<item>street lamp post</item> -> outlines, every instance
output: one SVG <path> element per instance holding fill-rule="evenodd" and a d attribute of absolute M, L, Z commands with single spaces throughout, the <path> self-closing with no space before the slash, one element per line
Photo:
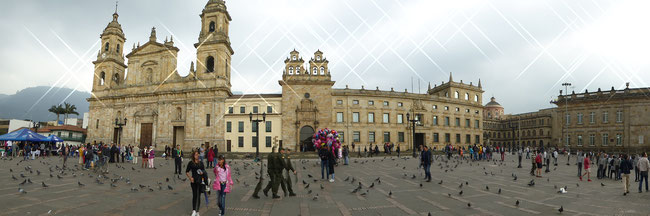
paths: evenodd
<path fill-rule="evenodd" d="M 127 123 L 127 118 L 124 118 L 123 122 L 120 122 L 118 118 L 115 118 L 115 124 L 118 128 L 118 143 L 117 141 L 118 147 L 121 143 L 121 139 L 122 129 Z"/>
<path fill-rule="evenodd" d="M 518 154 L 519 149 L 519 144 L 515 145 L 515 130 L 517 127 L 512 124 L 512 120 L 509 120 L 509 126 L 512 131 L 512 146 L 515 147 L 510 150 L 512 151 L 512 149 L 515 149 L 517 152 Z M 521 156 L 519 153 L 518 156 L 518 168 L 521 168 Z"/>
<path fill-rule="evenodd" d="M 258 161 L 259 159 L 259 122 L 265 122 L 266 114 L 267 113 L 263 113 L 262 115 L 262 119 L 260 121 L 259 117 L 259 113 L 256 113 L 255 115 L 256 119 L 253 119 L 253 114 L 252 111 L 249 115 L 250 122 L 252 122 L 255 126 L 256 130 L 256 134 L 257 140 L 255 141 L 256 147 L 256 155 L 255 160 Z"/>
<path fill-rule="evenodd" d="M 413 155 L 414 159 L 416 156 L 416 152 L 415 137 L 415 130 L 416 122 L 417 122 L 420 120 L 416 118 L 410 119 L 410 114 L 408 113 L 406 114 L 407 120 L 408 123 L 409 121 L 412 125 L 412 135 L 413 151 Z"/>
<path fill-rule="evenodd" d="M 569 131 L 569 123 L 567 118 L 568 114 L 568 87 L 572 85 L 572 84 L 567 82 L 562 84 L 565 88 L 565 120 L 566 132 L 566 136 L 568 136 Z M 565 148 L 568 148 L 569 145 L 568 141 L 569 140 L 565 138 L 567 137 L 563 137 L 561 138 L 565 139 Z"/>

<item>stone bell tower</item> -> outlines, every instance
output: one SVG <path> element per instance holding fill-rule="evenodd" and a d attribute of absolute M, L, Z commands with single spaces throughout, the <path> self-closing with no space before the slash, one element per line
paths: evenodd
<path fill-rule="evenodd" d="M 229 23 L 232 20 L 228 12 L 224 0 L 209 0 L 200 15 L 201 19 L 201 28 L 198 40 L 194 45 L 197 50 L 196 70 L 190 72 L 195 74 L 198 79 L 203 80 L 218 87 L 226 87 L 230 90 L 231 66 L 231 57 L 234 53 L 229 38 Z"/>
<path fill-rule="evenodd" d="M 93 63 L 95 66 L 93 84 L 93 90 L 102 90 L 123 85 L 125 77 L 125 70 L 127 67 L 124 63 L 123 49 L 126 39 L 121 26 L 118 21 L 118 16 L 117 9 L 113 15 L 113 20 L 109 23 L 100 36 L 102 43 L 100 50 L 98 51 L 97 58 Z"/>

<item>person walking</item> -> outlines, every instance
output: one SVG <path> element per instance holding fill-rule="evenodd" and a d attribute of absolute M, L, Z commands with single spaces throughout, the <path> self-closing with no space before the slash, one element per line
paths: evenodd
<path fill-rule="evenodd" d="M 522 168 L 521 164 L 522 160 L 522 156 L 523 150 L 520 148 L 518 148 L 518 167 L 516 168 Z M 471 151 L 471 148 L 470 149 Z"/>
<path fill-rule="evenodd" d="M 148 150 L 146 146 L 142 148 L 141 154 L 142 160 L 142 164 L 141 168 L 147 168 L 145 167 L 148 162 Z"/>
<path fill-rule="evenodd" d="M 281 161 L 279 154 L 275 151 L 277 147 L 273 147 L 271 152 L 268 156 L 268 163 L 267 167 L 268 167 L 267 171 L 269 175 L 270 180 L 267 185 L 263 190 L 265 196 L 268 196 L 268 190 L 272 190 L 273 195 L 272 198 L 277 199 L 281 197 L 277 195 L 278 187 L 280 184 L 280 178 L 276 174 L 281 173 L 282 165 L 279 161 Z M 259 191 L 256 187 L 253 197 L 256 197 Z"/>
<path fill-rule="evenodd" d="M 640 173 L 638 167 L 638 165 L 639 155 L 635 155 L 634 157 L 633 155 L 633 162 L 632 160 L 633 164 L 635 173 L 635 182 L 638 182 Z"/>
<path fill-rule="evenodd" d="M 213 152 L 212 147 L 210 147 L 207 152 L 207 168 L 214 168 L 215 164 L 213 163 L 215 158 L 214 151 Z"/>
<path fill-rule="evenodd" d="M 336 163 L 336 157 L 334 154 L 331 146 L 328 146 L 327 152 L 328 168 L 328 179 L 330 175 L 331 177 L 328 181 L 333 183 L 335 181 L 334 178 L 335 174 L 334 173 L 334 166 Z M 376 149 L 378 148 L 376 145 Z"/>
<path fill-rule="evenodd" d="M 219 216 L 225 215 L 226 204 L 226 194 L 231 192 L 232 188 L 234 184 L 231 177 L 231 171 L 229 165 L 227 164 L 223 155 L 219 155 L 217 160 L 217 164 L 214 168 L 215 178 L 213 185 L 212 185 L 214 190 L 217 191 L 217 204 L 220 210 Z"/>
<path fill-rule="evenodd" d="M 288 190 L 289 194 L 289 196 L 295 196 L 297 195 L 293 192 L 291 180 L 291 173 L 295 174 L 297 173 L 293 167 L 290 156 L 290 151 L 287 147 L 286 149 L 285 147 L 283 155 L 282 153 L 283 167 L 284 171 L 285 169 L 286 176 L 282 178 L 283 182 L 282 184 L 284 185 L 283 188 L 284 189 Z M 285 191 L 285 195 L 286 197 L 286 193 Z"/>
<path fill-rule="evenodd" d="M 540 178 L 541 177 L 541 172 L 543 165 L 543 161 L 542 157 L 543 157 L 541 152 L 539 152 L 535 158 L 535 162 L 537 166 L 537 170 L 536 177 Z"/>
<path fill-rule="evenodd" d="M 579 151 L 578 154 L 577 159 L 578 173 L 578 177 L 581 177 L 582 175 L 582 171 L 583 165 L 584 155 L 582 155 Z"/>
<path fill-rule="evenodd" d="M 629 180 L 630 176 L 630 172 L 633 167 L 631 160 L 627 155 L 623 155 L 622 159 L 620 163 L 620 168 L 622 175 L 622 181 L 624 185 L 624 196 L 629 193 L 630 182 Z"/>
<path fill-rule="evenodd" d="M 530 174 L 531 176 L 535 176 L 535 172 L 537 168 L 537 166 L 536 157 L 530 157 L 527 159 L 531 159 L 532 166 L 531 167 Z M 533 152 L 533 154 L 536 154 L 536 152 Z"/>
<path fill-rule="evenodd" d="M 154 164 L 155 152 L 154 150 L 150 145 L 149 150 L 149 154 L 148 158 L 149 162 L 149 168 L 153 169 L 154 168 Z"/>
<path fill-rule="evenodd" d="M 207 171 L 206 173 L 204 165 L 199 159 L 198 152 L 193 152 L 186 168 L 186 176 L 189 178 L 192 191 L 192 216 L 199 216 L 199 210 L 201 201 L 200 198 L 201 189 L 199 188 L 202 186 L 201 182 L 205 181 L 207 186 L 207 178 L 205 178 Z"/>
<path fill-rule="evenodd" d="M 423 149 L 421 156 L 421 162 L 425 172 L 425 179 L 427 179 L 426 182 L 430 182 L 431 180 L 430 168 L 431 166 L 431 152 L 427 146 L 424 146 Z"/>
<path fill-rule="evenodd" d="M 639 184 L 639 193 L 643 192 L 642 191 L 643 180 L 645 179 L 645 183 L 646 193 L 648 190 L 648 171 L 650 168 L 650 162 L 648 161 L 648 157 L 646 152 L 644 152 L 639 160 L 637 165 L 640 173 Z"/>
<path fill-rule="evenodd" d="M 400 157 L 400 151 L 401 153 L 400 145 L 398 145 L 396 149 L 396 152 L 399 159 Z"/>
<path fill-rule="evenodd" d="M 349 163 L 349 150 L 347 146 L 344 146 L 343 149 L 342 156 L 343 154 L 344 161 L 344 165 L 348 165 Z"/>
<path fill-rule="evenodd" d="M 586 153 L 585 153 L 583 161 L 584 168 L 585 172 L 584 174 L 580 176 L 580 181 L 582 181 L 583 176 L 586 175 L 588 176 L 588 182 L 591 182 L 590 175 L 590 161 L 589 157 L 587 157 Z"/>
<path fill-rule="evenodd" d="M 175 163 L 174 174 L 181 174 L 182 155 L 182 152 L 179 145 L 176 145 L 172 150 L 172 157 Z"/>

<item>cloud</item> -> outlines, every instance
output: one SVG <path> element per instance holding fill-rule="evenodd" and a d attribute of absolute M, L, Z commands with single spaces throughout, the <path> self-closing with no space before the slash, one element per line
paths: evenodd
<path fill-rule="evenodd" d="M 551 1 L 518 1 L 474 0 L 470 1 L 394 0 L 338 0 L 316 1 L 282 0 L 276 1 L 249 0 L 226 2 L 232 18 L 230 36 L 234 50 L 232 76 L 233 91 L 253 92 L 279 92 L 283 61 L 294 48 L 307 60 L 319 48 L 330 61 L 330 67 L 336 87 L 371 88 L 411 90 L 411 78 L 419 81 L 423 92 L 428 83 L 437 84 L 448 79 L 448 73 L 453 72 L 455 80 L 477 83 L 480 77 L 487 98 L 494 95 L 509 113 L 526 112 L 552 106 L 547 102 L 557 95 L 562 82 L 572 82 L 575 91 L 594 90 L 598 88 L 621 87 L 628 81 L 634 87 L 646 86 L 650 79 L 647 74 L 650 43 L 646 40 L 650 34 L 645 22 L 650 4 L 640 1 Z M 98 36 L 110 20 L 115 6 L 111 2 L 83 1 L 58 1 L 50 2 L 12 1 L 0 10 L 0 27 L 13 30 L 0 35 L 0 41 L 11 41 L 0 48 L 0 76 L 5 78 L 0 84 L 0 93 L 12 93 L 27 86 L 42 85 L 55 85 L 89 90 L 92 83 L 92 62 L 96 57 Z M 200 24 L 199 16 L 206 1 L 142 1 L 120 1 L 119 18 L 127 38 L 126 51 L 134 44 L 147 42 L 151 26 L 157 26 L 159 41 L 172 35 L 179 49 L 178 68 L 180 75 L 186 75 L 191 61 L 195 61 L 196 51 L 191 45 L 197 41 Z M 44 46 L 51 50 L 64 66 L 45 50 Z M 30 33 L 34 34 L 44 45 L 40 45 Z"/>

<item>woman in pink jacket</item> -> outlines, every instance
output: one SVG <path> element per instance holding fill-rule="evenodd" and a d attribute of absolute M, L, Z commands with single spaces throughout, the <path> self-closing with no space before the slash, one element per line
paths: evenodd
<path fill-rule="evenodd" d="M 213 183 L 213 189 L 218 192 L 217 195 L 217 203 L 220 210 L 220 215 L 225 215 L 225 199 L 226 193 L 230 193 L 233 183 L 231 176 L 231 172 L 230 168 L 226 163 L 225 159 L 223 155 L 219 155 L 218 158 L 217 165 L 214 169 L 215 176 L 215 180 Z"/>

